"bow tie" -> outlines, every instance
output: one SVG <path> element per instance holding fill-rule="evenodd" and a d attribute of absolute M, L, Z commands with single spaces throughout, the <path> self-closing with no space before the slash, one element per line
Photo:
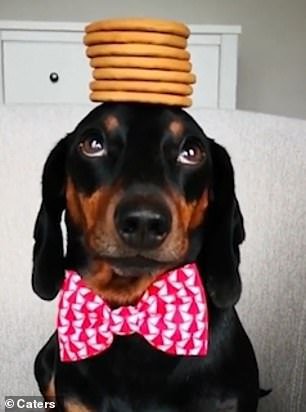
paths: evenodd
<path fill-rule="evenodd" d="M 130 335 L 136 333 L 140 335 L 155 348 L 171 355 L 185 355 L 206 356 L 208 347 L 208 312 L 205 292 L 196 265 L 192 263 L 160 275 L 149 287 L 135 306 L 123 306 L 112 310 L 104 300 L 92 290 L 87 287 L 80 275 L 73 271 L 67 271 L 65 279 L 60 293 L 57 324 L 57 328 L 61 362 L 71 362 L 81 360 L 100 354 L 111 346 L 115 335 Z"/>

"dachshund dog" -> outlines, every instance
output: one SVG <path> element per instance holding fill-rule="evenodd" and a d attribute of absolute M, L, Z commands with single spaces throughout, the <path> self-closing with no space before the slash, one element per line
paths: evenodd
<path fill-rule="evenodd" d="M 169 354 L 151 346 L 140 334 L 116 335 L 108 349 L 89 358 L 65 363 L 60 358 L 58 329 L 38 354 L 35 363 L 35 375 L 41 392 L 46 400 L 56 397 L 57 411 L 130 412 L 255 412 L 262 392 L 259 387 L 258 368 L 252 345 L 240 322 L 234 307 L 241 295 L 241 282 L 238 269 L 240 261 L 239 246 L 245 237 L 242 215 L 235 194 L 233 168 L 229 156 L 224 148 L 206 136 L 194 119 L 182 109 L 160 105 L 121 103 L 105 103 L 92 110 L 78 125 L 74 131 L 58 142 L 50 154 L 44 167 L 42 182 L 42 202 L 35 225 L 34 238 L 32 285 L 36 294 L 44 300 L 54 299 L 61 290 L 67 271 L 72 269 L 79 274 L 84 285 L 107 303 L 111 309 L 136 305 L 149 287 L 161 274 L 195 262 L 207 299 L 209 326 L 208 350 L 206 356 L 186 356 Z M 63 212 L 67 231 L 64 242 L 61 227 Z"/>

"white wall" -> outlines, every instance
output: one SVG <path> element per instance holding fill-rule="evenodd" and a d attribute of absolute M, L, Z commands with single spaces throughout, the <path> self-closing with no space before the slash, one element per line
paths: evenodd
<path fill-rule="evenodd" d="M 153 16 L 184 20 L 186 23 L 229 24 L 241 24 L 243 30 L 240 43 L 240 54 L 238 70 L 238 108 L 297 117 L 306 119 L 306 0 L 155 0 L 151 1 L 131 0 L 113 0 L 109 1 L 97 0 L 0 0 L 0 19 L 6 19 L 80 21 L 90 21 L 95 19 L 116 16 Z"/>

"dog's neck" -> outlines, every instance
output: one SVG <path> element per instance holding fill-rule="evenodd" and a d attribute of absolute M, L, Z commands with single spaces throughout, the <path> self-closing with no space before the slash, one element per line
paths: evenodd
<path fill-rule="evenodd" d="M 80 272 L 86 285 L 105 300 L 112 309 L 122 306 L 127 306 L 136 304 L 143 294 L 156 279 L 160 275 L 160 271 L 156 272 L 157 273 L 144 274 L 138 277 L 124 277 L 116 274 L 114 270 L 109 263 L 100 260 L 95 262 L 91 266 L 90 270 L 85 270 Z"/>

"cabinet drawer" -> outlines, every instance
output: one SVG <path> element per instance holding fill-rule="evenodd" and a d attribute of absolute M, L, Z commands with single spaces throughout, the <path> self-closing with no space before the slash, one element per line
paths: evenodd
<path fill-rule="evenodd" d="M 15 40 L 17 41 L 3 41 L 4 92 L 4 98 L 6 103 L 80 103 L 88 101 L 89 90 L 90 72 L 89 64 L 85 55 L 84 46 L 79 42 L 25 41 Z"/>

